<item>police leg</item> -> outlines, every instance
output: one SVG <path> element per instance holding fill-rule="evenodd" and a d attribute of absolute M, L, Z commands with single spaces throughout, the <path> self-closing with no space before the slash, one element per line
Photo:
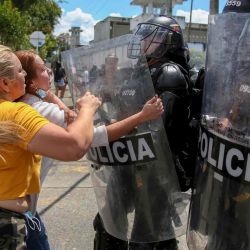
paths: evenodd
<path fill-rule="evenodd" d="M 152 250 L 156 249 L 154 247 L 154 243 L 130 243 L 129 246 L 129 250 Z"/>
<path fill-rule="evenodd" d="M 171 239 L 169 240 L 163 241 L 156 243 L 156 245 L 154 249 L 157 250 L 178 250 L 177 240 L 175 239 Z"/>
<path fill-rule="evenodd" d="M 103 223 L 101 218 L 99 214 L 97 214 L 95 218 L 93 224 L 95 232 L 96 230 L 94 241 L 94 250 L 127 250 L 128 246 L 127 247 L 127 242 L 116 238 L 107 233 L 103 226 Z"/>

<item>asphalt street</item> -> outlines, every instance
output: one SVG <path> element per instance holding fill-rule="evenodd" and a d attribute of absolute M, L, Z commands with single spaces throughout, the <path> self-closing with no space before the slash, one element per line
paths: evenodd
<path fill-rule="evenodd" d="M 93 246 L 94 232 L 92 224 L 93 219 L 97 212 L 97 207 L 94 192 L 89 173 L 88 162 L 84 157 L 83 159 L 77 162 L 63 162 L 55 161 L 54 165 L 47 177 L 44 183 L 39 200 L 38 209 L 47 228 L 50 243 L 53 250 L 93 250 Z M 178 238 L 179 244 L 179 250 L 187 250 L 185 235 Z"/>

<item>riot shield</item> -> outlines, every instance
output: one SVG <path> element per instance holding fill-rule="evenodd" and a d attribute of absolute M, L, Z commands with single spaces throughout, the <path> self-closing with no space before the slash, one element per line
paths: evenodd
<path fill-rule="evenodd" d="M 188 248 L 198 250 L 204 249 L 211 250 L 245 250 L 250 249 L 250 188 L 249 184 L 250 178 L 250 156 L 249 152 L 250 138 L 249 124 L 250 120 L 250 24 L 250 14 L 241 14 L 229 13 L 210 17 L 209 27 L 206 72 L 202 112 L 203 114 L 199 144 L 199 152 L 196 171 L 195 184 L 190 206 L 189 223 L 187 234 Z"/>
<path fill-rule="evenodd" d="M 120 239 L 133 242 L 157 242 L 175 238 L 185 233 L 186 227 L 186 206 L 189 200 L 180 191 L 169 145 L 161 119 L 140 125 L 129 134 L 106 146 L 91 148 L 87 156 L 91 163 L 91 174 L 99 211 L 106 231 L 113 236 Z M 96 46 L 84 51 L 78 52 L 80 58 L 84 58 L 98 67 L 98 73 L 91 82 L 89 88 L 93 93 L 101 97 L 103 102 L 102 107 L 98 110 L 95 121 L 96 126 L 103 124 L 108 125 L 113 122 L 123 119 L 140 111 L 146 101 L 153 97 L 155 93 L 145 58 L 127 59 L 127 47 L 128 41 L 124 42 L 124 38 L 119 40 L 107 41 L 106 45 Z M 70 51 L 63 53 L 65 61 L 72 56 Z M 71 62 L 79 66 L 76 54 Z"/>

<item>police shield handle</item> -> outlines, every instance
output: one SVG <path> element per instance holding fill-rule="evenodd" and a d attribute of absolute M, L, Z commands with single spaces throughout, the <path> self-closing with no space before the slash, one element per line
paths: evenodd
<path fill-rule="evenodd" d="M 148 101 L 146 102 L 142 109 L 140 113 L 141 115 L 142 122 L 144 122 L 157 119 L 161 116 L 164 111 L 163 104 L 161 98 L 160 98 L 156 95 Z"/>
<path fill-rule="evenodd" d="M 83 109 L 86 110 L 90 110 L 94 114 L 98 108 L 99 108 L 101 104 L 101 100 L 97 97 L 96 96 L 91 94 L 90 92 L 86 92 L 82 97 L 77 100 L 76 105 L 77 109 L 79 110 Z"/>

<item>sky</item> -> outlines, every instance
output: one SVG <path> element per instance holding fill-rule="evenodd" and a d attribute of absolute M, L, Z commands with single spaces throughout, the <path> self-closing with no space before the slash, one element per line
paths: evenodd
<path fill-rule="evenodd" d="M 81 43 L 86 44 L 93 39 L 94 33 L 94 26 L 97 22 L 102 20 L 109 16 L 114 16 L 133 17 L 141 14 L 142 12 L 141 7 L 135 6 L 130 4 L 132 0 L 66 0 L 65 3 L 59 4 L 63 12 L 62 16 L 59 21 L 59 24 L 56 25 L 54 34 L 57 35 L 61 33 L 66 33 L 73 26 L 80 26 L 83 31 L 81 34 Z M 207 23 L 208 19 L 209 4 L 209 0 L 193 0 L 193 5 L 192 22 L 203 23 Z M 176 5 L 173 10 L 173 15 L 185 16 L 188 23 L 189 19 L 190 8 L 191 4 L 191 0 L 187 0 L 181 5 Z M 219 12 L 221 12 L 227 0 L 219 0 Z"/>

